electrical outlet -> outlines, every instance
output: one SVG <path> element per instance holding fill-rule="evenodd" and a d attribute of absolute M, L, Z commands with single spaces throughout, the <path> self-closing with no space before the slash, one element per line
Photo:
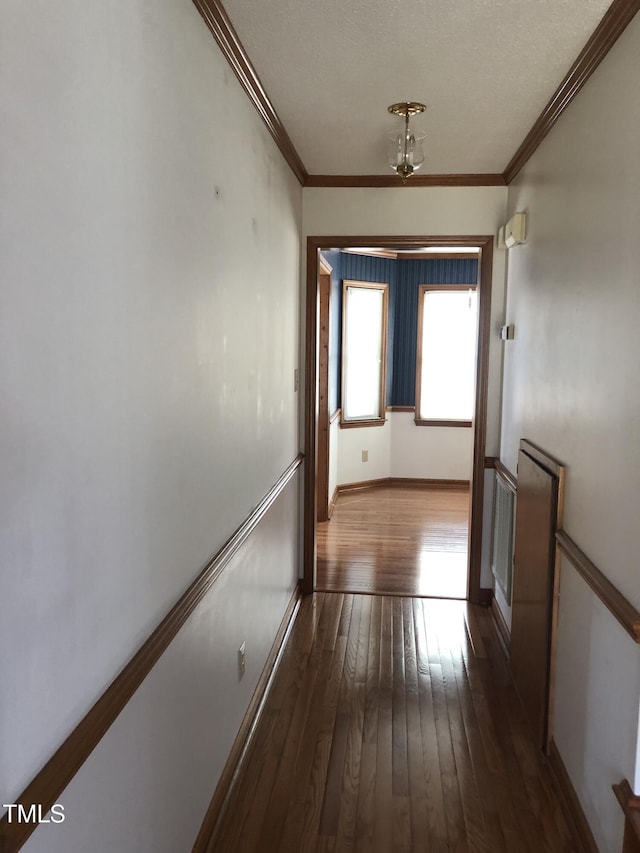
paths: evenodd
<path fill-rule="evenodd" d="M 368 450 L 362 450 L 362 462 L 368 462 Z"/>
<path fill-rule="evenodd" d="M 299 370 L 295 368 L 294 373 L 294 392 L 297 392 L 299 389 Z"/>
<path fill-rule="evenodd" d="M 243 642 L 238 651 L 238 680 L 240 681 L 244 677 L 246 666 L 246 642 Z"/>

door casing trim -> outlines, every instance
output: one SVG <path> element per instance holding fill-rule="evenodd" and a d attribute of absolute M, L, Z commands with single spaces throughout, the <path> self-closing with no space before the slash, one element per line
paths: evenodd
<path fill-rule="evenodd" d="M 304 415 L 305 426 L 303 592 L 308 595 L 314 591 L 316 578 L 316 489 L 318 396 L 317 387 L 318 353 L 319 271 L 319 254 L 321 250 L 348 248 L 352 246 L 411 249 L 431 246 L 476 247 L 480 249 L 478 284 L 479 302 L 476 395 L 474 419 L 474 440 L 471 485 L 471 502 L 472 508 L 469 533 L 469 553 L 468 598 L 471 602 L 480 603 L 484 477 L 487 420 L 491 302 L 494 235 L 418 236 L 351 236 L 308 236 L 306 251 L 305 358 L 305 392 Z"/>

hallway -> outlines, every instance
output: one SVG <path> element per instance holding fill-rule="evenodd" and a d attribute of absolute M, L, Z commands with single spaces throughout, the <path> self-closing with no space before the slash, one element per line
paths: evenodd
<path fill-rule="evenodd" d="M 488 611 L 463 602 L 364 595 L 319 593 L 303 600 L 241 772 L 208 850 L 223 853 L 261 851 L 354 851 L 392 853 L 403 851 L 481 851 L 485 853 L 529 853 L 577 851 L 553 791 L 549 772 L 528 737 L 517 699 L 509 682 Z"/>

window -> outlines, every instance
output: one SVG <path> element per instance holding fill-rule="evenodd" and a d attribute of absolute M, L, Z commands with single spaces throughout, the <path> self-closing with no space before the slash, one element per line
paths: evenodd
<path fill-rule="evenodd" d="M 450 285 L 422 285 L 419 290 L 417 363 L 416 378 L 416 423 L 426 425 L 470 426 L 474 414 L 477 325 L 477 292 L 475 286 Z"/>
<path fill-rule="evenodd" d="M 341 422 L 343 426 L 368 426 L 385 424 L 386 345 L 388 284 L 361 282 L 345 280 L 343 284 L 342 390 L 342 417 Z"/>

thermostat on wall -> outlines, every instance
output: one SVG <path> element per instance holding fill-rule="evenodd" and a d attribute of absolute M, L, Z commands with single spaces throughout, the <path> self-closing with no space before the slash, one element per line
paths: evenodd
<path fill-rule="evenodd" d="M 526 232 L 527 218 L 525 212 L 518 212 L 513 215 L 505 225 L 504 236 L 505 245 L 507 249 L 511 248 L 516 245 L 523 243 L 526 239 Z"/>

